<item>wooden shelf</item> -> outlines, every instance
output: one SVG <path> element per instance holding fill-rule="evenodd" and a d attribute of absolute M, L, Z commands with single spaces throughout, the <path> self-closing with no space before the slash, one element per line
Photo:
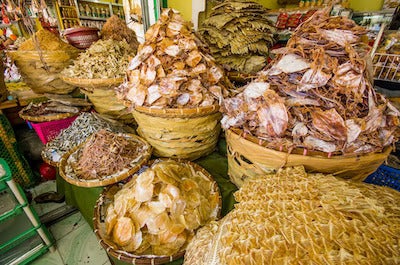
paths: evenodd
<path fill-rule="evenodd" d="M 0 110 L 5 109 L 16 107 L 18 106 L 18 104 L 17 100 L 7 100 L 3 102 L 0 102 Z"/>

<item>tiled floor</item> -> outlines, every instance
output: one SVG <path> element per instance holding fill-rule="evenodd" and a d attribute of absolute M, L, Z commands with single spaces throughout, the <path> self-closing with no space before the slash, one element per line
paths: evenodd
<path fill-rule="evenodd" d="M 75 212 L 47 227 L 56 241 L 56 251 L 46 253 L 31 263 L 35 265 L 78 265 L 82 264 L 89 265 L 109 265 L 111 264 L 105 251 L 100 245 L 95 235 L 88 224 L 79 212 Z M 32 201 L 32 205 L 37 212 L 39 216 L 43 215 L 58 208 L 65 206 L 65 203 L 51 203 L 37 204 Z M 49 181 L 42 183 L 31 190 L 33 197 L 47 191 L 56 191 L 56 186 L 55 181 Z"/>

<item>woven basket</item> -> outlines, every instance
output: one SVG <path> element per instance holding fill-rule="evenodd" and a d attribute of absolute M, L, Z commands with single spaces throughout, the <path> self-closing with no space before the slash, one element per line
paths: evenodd
<path fill-rule="evenodd" d="M 132 134 L 121 134 L 128 139 L 130 138 L 140 142 L 146 147 L 142 156 L 139 160 L 135 162 L 127 168 L 121 170 L 121 171 L 109 176 L 104 177 L 101 179 L 88 180 L 79 178 L 80 177 L 66 172 L 68 167 L 70 166 L 68 160 L 70 157 L 75 155 L 92 137 L 87 138 L 84 142 L 70 150 L 69 152 L 64 155 L 59 163 L 59 170 L 60 174 L 67 182 L 76 186 L 83 187 L 98 187 L 110 185 L 118 182 L 123 180 L 127 178 L 133 174 L 142 167 L 141 166 L 147 162 L 151 156 L 151 152 L 152 148 L 148 143 L 141 138 L 136 135 Z"/>
<path fill-rule="evenodd" d="M 61 79 L 65 82 L 71 85 L 82 88 L 88 91 L 92 91 L 95 89 L 100 88 L 102 89 L 113 88 L 119 85 L 123 82 L 123 78 L 100 78 L 94 79 L 76 78 L 61 76 Z"/>
<path fill-rule="evenodd" d="M 20 71 L 24 81 L 35 93 L 68 94 L 72 92 L 76 87 L 62 81 L 60 78 L 60 72 L 66 67 L 72 63 L 72 60 L 78 57 L 79 51 L 40 51 L 45 64 L 41 61 L 39 52 L 35 51 L 9 51 L 8 54 L 14 61 Z"/>
<path fill-rule="evenodd" d="M 71 117 L 76 116 L 80 114 L 80 112 L 86 112 L 90 110 L 91 106 L 83 106 L 80 111 L 79 113 L 54 113 L 46 115 L 42 115 L 34 116 L 25 114 L 25 108 L 20 111 L 19 112 L 19 116 L 26 121 L 35 122 L 45 122 L 58 120 L 65 119 Z"/>
<path fill-rule="evenodd" d="M 94 231 L 102 247 L 106 250 L 108 254 L 117 259 L 130 264 L 163 264 L 171 262 L 184 256 L 185 251 L 181 251 L 171 256 L 140 255 L 136 255 L 122 250 L 119 250 L 117 245 L 107 238 L 105 231 L 105 215 L 107 206 L 111 203 L 114 195 L 118 190 L 122 188 L 122 183 L 114 185 L 105 188 L 96 203 L 94 210 L 94 216 L 93 220 L 94 226 Z M 206 177 L 214 182 L 212 189 L 216 191 L 220 194 L 220 191 L 218 185 L 207 171 L 198 165 L 189 161 L 184 161 L 185 163 L 189 163 L 197 171 L 201 171 Z M 221 195 L 220 197 L 218 215 L 218 220 L 220 217 L 222 205 Z M 148 163 L 149 167 L 154 161 L 149 161 Z M 164 158 L 163 160 L 169 160 Z"/>
<path fill-rule="evenodd" d="M 220 123 L 221 115 L 218 111 L 218 105 L 208 107 L 188 109 L 164 109 L 144 107 L 136 107 L 132 113 L 138 125 L 137 133 L 145 139 L 154 147 L 154 155 L 161 157 L 168 157 L 194 160 L 198 158 L 209 154 L 213 152 L 216 146 L 220 132 Z"/>
<path fill-rule="evenodd" d="M 232 182 L 240 188 L 247 177 L 255 177 L 269 173 L 273 173 L 280 168 L 303 165 L 308 172 L 318 172 L 328 174 L 332 174 L 347 179 L 351 179 L 357 181 L 362 181 L 369 175 L 375 171 L 386 159 L 389 155 L 392 149 L 391 147 L 386 147 L 382 153 L 374 153 L 361 155 L 347 156 L 333 156 L 331 157 L 312 154 L 308 155 L 295 154 L 291 154 L 270 149 L 263 146 L 258 143 L 255 137 L 247 136 L 243 137 L 240 130 L 232 129 L 226 131 L 228 165 L 228 173 Z"/>

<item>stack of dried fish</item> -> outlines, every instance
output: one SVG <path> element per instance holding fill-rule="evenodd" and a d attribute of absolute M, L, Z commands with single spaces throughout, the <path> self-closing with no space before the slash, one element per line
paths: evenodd
<path fill-rule="evenodd" d="M 237 203 L 234 210 L 218 222 L 212 222 L 204 228 L 199 229 L 186 251 L 184 264 L 195 265 L 217 264 L 221 265 L 236 264 L 256 265 L 267 264 L 398 264 L 400 260 L 400 211 L 398 204 L 400 193 L 387 187 L 380 187 L 369 184 L 344 181 L 330 175 L 316 174 L 307 174 L 302 167 L 281 169 L 276 175 L 270 175 L 248 180 L 235 195 Z"/>
<path fill-rule="evenodd" d="M 66 129 L 61 131 L 61 133 L 54 139 L 46 144 L 42 151 L 42 156 L 44 160 L 54 163 L 58 163 L 63 155 L 86 140 L 90 136 L 94 133 L 102 129 L 106 129 L 115 132 L 125 132 L 130 128 L 120 124 L 116 122 L 108 121 L 102 118 L 97 114 L 86 112 L 84 112 L 79 115 L 71 125 Z"/>
<path fill-rule="evenodd" d="M 199 31 L 202 37 L 209 46 L 211 53 L 218 63 L 222 64 L 228 71 L 232 70 L 248 74 L 255 73 L 265 67 L 267 63 L 270 47 L 275 43 L 274 36 L 276 30 L 273 24 L 266 16 L 266 10 L 262 5 L 251 1 L 241 0 L 229 1 L 227 0 L 220 4 L 214 7 L 210 17 L 205 20 Z"/>
<path fill-rule="evenodd" d="M 225 114 L 222 124 L 225 129 L 235 127 L 266 141 L 267 148 L 289 151 L 296 147 L 336 154 L 358 154 L 382 151 L 387 146 L 395 142 L 399 135 L 398 127 L 400 112 L 382 95 L 375 92 L 369 78 L 367 49 L 360 40 L 360 35 L 367 33 L 364 28 L 356 25 L 352 20 L 341 17 L 332 17 L 323 12 L 318 12 L 295 31 L 287 46 L 283 48 L 271 64 L 263 71 L 259 73 L 258 79 L 246 86 L 244 92 L 235 97 L 226 100 L 222 110 Z"/>
<path fill-rule="evenodd" d="M 192 32 L 189 24 L 183 20 L 179 13 L 171 9 L 165 9 L 160 18 L 145 34 L 145 43 L 139 47 L 137 56 L 130 61 L 127 74 L 127 81 L 118 88 L 118 94 L 130 104 L 137 106 L 155 106 L 161 108 L 192 108 L 200 106 L 209 106 L 221 102 L 222 98 L 227 95 L 231 85 L 224 72 L 205 51 L 201 42 Z"/>
<path fill-rule="evenodd" d="M 196 229 L 218 218 L 220 207 L 220 197 L 218 187 L 212 179 L 196 166 L 192 164 L 170 160 L 156 160 L 153 165 L 126 184 L 114 196 L 113 202 L 107 206 L 105 224 L 105 232 L 106 240 L 110 240 L 117 244 L 120 249 L 139 255 L 164 255 L 171 256 L 185 249 L 187 244 L 193 236 Z"/>
<path fill-rule="evenodd" d="M 74 106 L 68 105 L 55 101 L 47 101 L 39 103 L 34 103 L 32 102 L 27 106 L 22 109 L 20 113 L 21 116 L 31 116 L 35 117 L 40 116 L 53 116 L 62 113 L 73 114 L 77 114 L 83 108 L 80 106 Z"/>
<path fill-rule="evenodd" d="M 120 172 L 127 168 L 131 167 L 140 159 L 147 149 L 148 147 L 135 139 L 125 137 L 125 136 L 103 129 L 90 136 L 87 142 L 73 154 L 75 157 L 70 156 L 68 160 L 71 161 L 70 165 L 76 176 L 84 180 L 100 179 Z"/>
<path fill-rule="evenodd" d="M 126 40 L 126 42 L 130 45 L 131 49 L 135 54 L 139 45 L 135 31 L 129 28 L 128 27 L 124 20 L 123 20 L 116 15 L 114 15 L 109 18 L 108 18 L 106 22 L 103 26 L 100 33 L 101 33 L 101 38 L 105 40 L 110 39 L 111 39 L 119 41 Z"/>
<path fill-rule="evenodd" d="M 91 45 L 85 52 L 80 54 L 78 58 L 74 62 L 74 64 L 64 69 L 61 73 L 61 75 L 74 78 L 93 79 L 121 78 L 125 76 L 125 71 L 129 62 L 130 57 L 134 56 L 134 52 L 125 40 L 119 41 L 110 39 L 106 40 L 99 40 Z"/>

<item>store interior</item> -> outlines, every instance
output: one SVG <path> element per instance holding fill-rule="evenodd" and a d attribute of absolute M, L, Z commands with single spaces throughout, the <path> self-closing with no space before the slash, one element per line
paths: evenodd
<path fill-rule="evenodd" d="M 1 5 L 0 42 L 2 59 L 0 81 L 0 235 L 0 264 L 69 265 L 81 264 L 94 265 L 157 264 L 181 265 L 238 264 L 337 264 L 396 264 L 400 261 L 400 214 L 397 204 L 400 194 L 400 0 L 363 1 L 355 0 L 154 0 L 36 0 L 22 1 L 6 0 Z"/>

